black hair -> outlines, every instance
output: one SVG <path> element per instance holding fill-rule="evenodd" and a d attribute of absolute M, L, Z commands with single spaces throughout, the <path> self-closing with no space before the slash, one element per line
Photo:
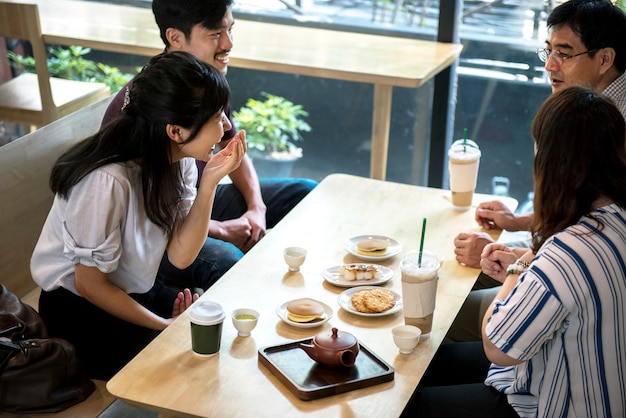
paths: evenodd
<path fill-rule="evenodd" d="M 569 0 L 556 7 L 549 16 L 547 20 L 548 28 L 564 25 L 569 26 L 574 32 L 578 34 L 582 42 L 589 51 L 608 47 L 615 49 L 615 66 L 622 74 L 626 69 L 626 14 L 622 11 L 609 0 Z M 594 56 L 595 51 L 589 54 Z"/>
<path fill-rule="evenodd" d="M 200 24 L 207 29 L 218 29 L 227 11 L 233 4 L 233 0 L 152 0 L 152 8 L 155 19 L 160 31 L 161 38 L 167 47 L 169 47 L 169 42 L 166 36 L 166 29 L 171 28 L 180 30 L 184 35 L 186 39 L 189 39 L 192 29 L 195 25 Z"/>
<path fill-rule="evenodd" d="M 180 164 L 171 162 L 171 140 L 166 131 L 167 124 L 177 125 L 192 132 L 185 142 L 191 142 L 202 127 L 209 119 L 225 109 L 228 103 L 230 92 L 226 79 L 219 71 L 186 52 L 177 51 L 154 56 L 138 75 L 130 87 L 128 101 L 121 116 L 103 128 L 99 132 L 75 145 L 63 154 L 54 165 L 50 179 L 50 186 L 53 192 L 66 199 L 73 186 L 94 170 L 107 164 L 131 161 L 136 161 L 141 167 L 143 196 L 145 209 L 150 220 L 163 229 L 166 233 L 170 233 L 176 220 L 182 217 L 177 208 L 183 193 Z"/>

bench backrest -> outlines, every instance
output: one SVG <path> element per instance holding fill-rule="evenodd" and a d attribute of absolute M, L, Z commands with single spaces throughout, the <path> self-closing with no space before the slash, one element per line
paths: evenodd
<path fill-rule="evenodd" d="M 21 297 L 37 287 L 31 278 L 29 265 L 31 256 L 52 203 L 53 195 L 48 186 L 50 171 L 57 158 L 74 143 L 94 133 L 99 129 L 103 114 L 113 96 L 111 96 L 0 147 L 0 282 L 6 285 L 12 292 Z"/>

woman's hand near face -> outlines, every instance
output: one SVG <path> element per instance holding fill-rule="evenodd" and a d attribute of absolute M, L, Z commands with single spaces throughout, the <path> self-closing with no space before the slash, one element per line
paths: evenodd
<path fill-rule="evenodd" d="M 242 130 L 237 133 L 222 150 L 215 154 L 207 163 L 203 171 L 201 181 L 207 179 L 211 179 L 217 184 L 222 178 L 238 168 L 247 150 L 246 137 L 246 133 Z"/>
<path fill-rule="evenodd" d="M 209 225 L 215 194 L 218 184 L 223 177 L 238 168 L 246 153 L 245 132 L 241 130 L 223 149 L 208 160 L 198 187 L 196 197 L 186 217 L 178 222 L 168 242 L 167 251 L 170 262 L 179 269 L 184 269 L 192 264 L 204 244 L 209 233 Z"/>

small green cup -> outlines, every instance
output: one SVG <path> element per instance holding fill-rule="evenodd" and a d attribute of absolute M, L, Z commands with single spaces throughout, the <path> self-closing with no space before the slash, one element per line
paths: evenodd
<path fill-rule="evenodd" d="M 218 354 L 220 347 L 222 330 L 225 314 L 220 304 L 210 301 L 198 301 L 192 305 L 189 316 L 191 324 L 191 333 L 192 351 L 199 356 L 208 357 Z"/>

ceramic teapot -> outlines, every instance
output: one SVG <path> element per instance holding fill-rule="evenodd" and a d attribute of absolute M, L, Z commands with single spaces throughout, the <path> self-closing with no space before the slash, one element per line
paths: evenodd
<path fill-rule="evenodd" d="M 312 359 L 317 362 L 326 366 L 342 366 L 349 367 L 353 366 L 359 351 L 359 345 L 357 340 L 352 334 L 338 330 L 337 328 L 333 327 L 330 334 L 327 332 L 323 332 L 317 335 L 312 339 L 311 344 L 301 343 L 299 345 L 308 355 Z"/>

